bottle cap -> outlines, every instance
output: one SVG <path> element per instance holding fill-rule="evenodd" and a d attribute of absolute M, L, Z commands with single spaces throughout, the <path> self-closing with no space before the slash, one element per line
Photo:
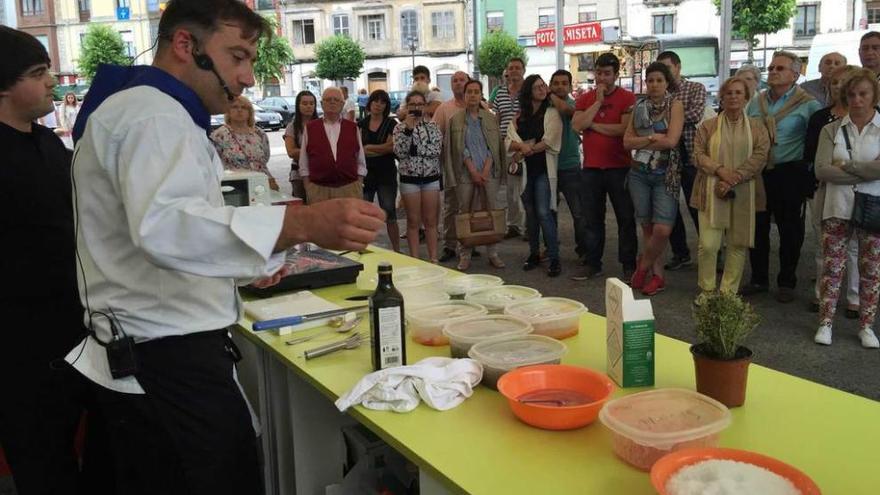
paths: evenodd
<path fill-rule="evenodd" d="M 392 266 L 389 262 L 385 261 L 379 262 L 378 269 L 379 273 L 386 272 L 391 272 L 392 270 Z"/>

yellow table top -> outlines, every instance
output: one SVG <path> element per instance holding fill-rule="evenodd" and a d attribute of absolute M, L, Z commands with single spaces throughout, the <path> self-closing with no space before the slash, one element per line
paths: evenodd
<path fill-rule="evenodd" d="M 611 434 L 598 422 L 578 430 L 557 432 L 536 429 L 516 420 L 502 395 L 479 385 L 473 396 L 456 408 L 442 413 L 421 405 L 414 411 L 404 414 L 368 410 L 359 406 L 347 412 L 455 491 L 476 494 L 654 494 L 648 475 L 620 461 L 611 450 Z M 733 424 L 721 434 L 721 446 L 760 452 L 796 466 L 813 478 L 826 495 L 855 495 L 879 493 L 880 481 L 876 471 L 880 465 L 880 403 L 753 364 L 750 368 L 746 404 L 732 410 Z M 346 392 L 364 375 L 371 371 L 370 349 L 366 346 L 307 361 L 302 357 L 303 350 L 316 346 L 316 341 L 289 347 L 273 332 L 252 333 L 248 319 L 240 322 L 242 334 L 270 352 L 333 401 Z M 686 343 L 657 334 L 655 341 L 656 361 L 655 386 L 695 389 L 692 359 Z M 562 362 L 605 372 L 605 318 L 589 313 L 582 318 L 580 335 L 564 340 L 569 349 Z M 417 264 L 417 259 L 373 248 L 374 252 L 360 257 L 368 271 L 383 259 L 398 267 Z M 428 356 L 448 356 L 449 347 L 426 347 L 407 340 L 408 363 L 412 364 Z M 343 305 L 357 305 L 343 300 L 359 291 L 354 285 L 315 290 L 320 296 Z M 617 397 L 644 389 L 618 390 Z M 366 318 L 360 329 L 370 328 Z M 662 331 L 663 321 L 656 325 Z"/>

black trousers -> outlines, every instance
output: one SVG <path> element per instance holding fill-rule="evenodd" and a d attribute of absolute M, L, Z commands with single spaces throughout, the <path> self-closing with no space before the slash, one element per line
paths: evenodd
<path fill-rule="evenodd" d="M 785 288 L 795 288 L 797 282 L 796 271 L 805 234 L 805 202 L 809 180 L 809 171 L 803 162 L 790 162 L 777 165 L 773 170 L 763 171 L 763 176 L 767 201 L 767 211 L 756 213 L 755 247 L 750 250 L 751 284 L 769 285 L 770 224 L 771 216 L 777 227 L 780 239 L 779 254 L 780 271 L 777 277 L 777 286 Z"/>
<path fill-rule="evenodd" d="M 0 388 L 3 396 L 0 405 L 0 441 L 11 469 L 18 495 L 78 494 L 99 495 L 112 493 L 112 482 L 107 477 L 106 439 L 102 434 L 102 422 L 93 407 L 88 381 L 64 361 L 59 359 L 52 362 L 47 360 L 24 364 L 20 362 L 13 368 L 0 367 Z M 86 418 L 86 441 L 81 460 L 77 458 L 74 448 L 75 437 L 79 424 Z"/>
<path fill-rule="evenodd" d="M 233 375 L 234 359 L 228 349 L 232 344 L 225 329 L 154 340 L 136 346 L 139 371 L 136 376 L 146 395 L 118 393 L 95 385 L 99 405 L 106 415 L 114 461 L 114 470 L 119 495 L 142 494 L 190 495 L 257 494 L 262 492 L 257 443 L 248 408 Z"/>
<path fill-rule="evenodd" d="M 606 195 L 609 197 L 615 214 L 618 230 L 618 258 L 625 270 L 635 269 L 638 246 L 634 209 L 630 195 L 626 188 L 626 179 L 629 168 L 603 169 L 585 168 L 581 172 L 584 193 L 583 197 L 584 215 L 586 225 L 585 232 L 585 242 L 586 250 L 584 257 L 587 265 L 598 269 L 602 268 L 605 240 Z"/>
<path fill-rule="evenodd" d="M 676 218 L 674 227 L 670 237 L 670 244 L 674 256 L 679 257 L 689 257 L 690 253 L 687 241 L 687 234 L 680 207 L 676 214 Z M 681 170 L 681 184 L 685 198 L 685 202 L 693 222 L 697 234 L 699 234 L 698 215 L 698 210 L 689 206 L 697 171 L 696 167 L 692 166 L 684 166 Z"/>

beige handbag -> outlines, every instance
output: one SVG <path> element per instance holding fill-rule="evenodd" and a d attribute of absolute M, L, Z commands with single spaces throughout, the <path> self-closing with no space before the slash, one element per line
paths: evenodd
<path fill-rule="evenodd" d="M 484 187 L 475 185 L 471 202 L 471 212 L 456 214 L 455 219 L 457 239 L 466 247 L 494 244 L 503 240 L 506 230 L 505 209 L 488 209 L 487 193 Z M 482 210 L 475 210 L 475 203 L 479 195 L 481 199 Z"/>

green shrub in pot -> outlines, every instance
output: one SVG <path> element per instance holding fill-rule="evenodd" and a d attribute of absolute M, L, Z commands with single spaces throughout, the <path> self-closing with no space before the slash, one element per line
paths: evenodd
<path fill-rule="evenodd" d="M 748 369 L 753 353 L 742 344 L 761 321 L 752 306 L 734 294 L 719 292 L 702 294 L 694 308 L 694 317 L 697 335 L 700 341 L 690 349 L 694 359 L 697 391 L 709 396 L 730 407 L 741 406 L 745 401 Z"/>
<path fill-rule="evenodd" d="M 700 350 L 711 358 L 725 360 L 735 359 L 738 349 L 760 322 L 760 317 L 751 305 L 735 294 L 715 291 L 711 293 L 705 294 L 694 308 L 694 317 L 697 335 L 700 341 Z"/>

